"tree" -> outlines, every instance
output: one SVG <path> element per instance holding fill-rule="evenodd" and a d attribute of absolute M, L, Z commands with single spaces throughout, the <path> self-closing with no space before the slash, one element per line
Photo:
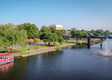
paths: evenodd
<path fill-rule="evenodd" d="M 54 46 L 56 42 L 61 43 L 64 41 L 63 37 L 63 33 L 62 35 L 60 30 L 60 32 L 55 29 L 54 28 L 50 26 L 51 27 L 43 26 L 42 27 L 40 31 L 40 39 L 45 40 L 43 41 L 48 42 L 48 45 L 51 45 L 51 42 Z"/>
<path fill-rule="evenodd" d="M 108 36 L 112 33 L 111 32 L 110 33 L 107 29 L 105 32 L 104 30 L 104 36 Z"/>
<path fill-rule="evenodd" d="M 24 46 L 28 43 L 26 43 L 27 37 L 27 32 L 24 30 L 17 31 L 19 30 L 17 30 L 15 37 L 16 35 L 16 44 L 18 44 L 22 46 Z"/>
<path fill-rule="evenodd" d="M 29 38 L 34 38 L 39 37 L 39 31 L 38 27 L 34 24 L 29 23 L 26 23 L 18 25 L 18 29 L 21 30 L 26 30 L 28 37 Z"/>
<path fill-rule="evenodd" d="M 47 37 L 50 31 L 48 27 L 46 26 L 42 26 L 41 30 L 40 31 L 40 39 L 44 40 L 48 38 Z"/>
<path fill-rule="evenodd" d="M 0 47 L 3 48 L 13 47 L 17 45 L 19 45 L 23 46 L 23 44 L 25 44 L 27 37 L 26 39 L 27 34 L 26 36 L 26 31 L 24 30 L 25 31 L 21 30 L 18 30 L 16 26 L 11 24 L 6 24 L 4 25 L 0 25 Z"/>
<path fill-rule="evenodd" d="M 50 31 L 49 27 L 45 26 L 41 26 L 43 27 L 40 29 L 40 32 L 50 32 Z"/>
<path fill-rule="evenodd" d="M 59 43 L 63 43 L 64 39 L 63 36 L 58 36 L 58 39 L 57 39 Z"/>
<path fill-rule="evenodd" d="M 75 29 L 72 29 L 71 32 L 72 38 L 79 38 L 80 36 L 80 31 Z"/>
<path fill-rule="evenodd" d="M 87 31 L 83 30 L 82 29 L 79 33 L 79 37 L 82 38 L 87 37 L 88 34 Z"/>

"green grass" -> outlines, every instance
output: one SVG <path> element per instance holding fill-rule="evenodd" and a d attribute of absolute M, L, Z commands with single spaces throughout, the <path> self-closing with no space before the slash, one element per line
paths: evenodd
<path fill-rule="evenodd" d="M 27 54 L 27 53 L 30 49 L 26 47 L 23 48 L 21 48 L 17 50 L 22 54 Z"/>

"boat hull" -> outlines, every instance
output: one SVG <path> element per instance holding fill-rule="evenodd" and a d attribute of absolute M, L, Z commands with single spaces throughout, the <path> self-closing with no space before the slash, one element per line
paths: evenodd
<path fill-rule="evenodd" d="M 9 60 L 0 60 L 0 65 L 7 64 L 15 61 L 13 60 L 15 59 L 11 59 Z"/>
<path fill-rule="evenodd" d="M 9 63 L 14 61 L 14 57 L 13 53 L 0 53 L 0 65 Z"/>

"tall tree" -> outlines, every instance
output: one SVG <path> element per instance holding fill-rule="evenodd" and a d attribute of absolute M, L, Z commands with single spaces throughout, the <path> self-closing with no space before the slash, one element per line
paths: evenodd
<path fill-rule="evenodd" d="M 62 43 L 64 41 L 63 36 L 63 34 L 61 34 L 61 31 L 57 31 L 53 26 L 47 27 L 48 26 L 43 26 L 40 31 L 40 39 L 43 39 L 44 41 L 49 43 L 50 46 L 50 43 L 56 44 L 54 43 L 56 42 Z"/>
<path fill-rule="evenodd" d="M 39 31 L 38 27 L 34 24 L 29 23 L 26 23 L 18 25 L 18 28 L 21 30 L 26 30 L 28 37 L 29 38 L 34 38 L 39 37 Z"/>
<path fill-rule="evenodd" d="M 17 45 L 21 45 L 21 47 L 24 43 L 25 44 L 27 37 L 26 39 L 27 34 L 26 36 L 26 31 L 24 30 L 25 31 L 21 30 L 18 30 L 16 26 L 14 25 L 8 24 L 4 24 L 6 25 L 0 25 L 0 46 L 1 48 L 5 47 L 8 48 L 6 47 L 11 47 L 12 45 L 12 47 Z"/>

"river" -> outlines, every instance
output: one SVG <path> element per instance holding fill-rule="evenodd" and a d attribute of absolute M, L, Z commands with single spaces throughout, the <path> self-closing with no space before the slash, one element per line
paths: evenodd
<path fill-rule="evenodd" d="M 99 48 L 99 44 L 97 45 L 93 45 L 91 49 L 83 48 L 66 48 L 61 51 L 45 54 L 34 56 L 26 58 L 20 59 L 16 59 L 14 63 L 12 63 L 2 66 L 0 66 L 0 80 L 112 80 L 112 57 L 105 57 L 98 55 L 98 52 L 103 49 L 101 49 Z M 108 43 L 111 43 L 112 43 L 112 40 L 108 40 Z M 110 46 L 111 46 L 110 48 L 112 48 L 111 44 L 107 44 Z"/>

